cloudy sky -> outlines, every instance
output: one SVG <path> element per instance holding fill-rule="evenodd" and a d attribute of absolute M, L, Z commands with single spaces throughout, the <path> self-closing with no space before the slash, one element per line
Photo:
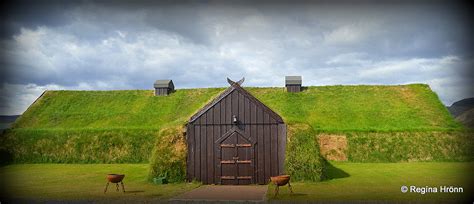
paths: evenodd
<path fill-rule="evenodd" d="M 453 1 L 401 2 L 396 1 L 380 3 L 353 1 L 332 3 L 320 2 L 313 3 L 267 2 L 253 3 L 209 1 L 195 1 L 171 3 L 112 1 L 87 1 L 31 1 L 11 3 L 3 3 L 0 36 L 1 96 L 0 114 L 20 114 L 45 90 L 67 89 L 76 90 L 151 89 L 155 79 L 173 79 L 177 88 L 212 87 L 226 87 L 226 76 L 236 80 L 246 76 L 245 86 L 284 86 L 284 75 L 302 75 L 304 85 L 368 84 L 387 84 L 428 83 L 446 105 L 463 98 L 474 96 L 474 92 L 469 86 L 473 76 L 473 41 L 468 6 Z"/>

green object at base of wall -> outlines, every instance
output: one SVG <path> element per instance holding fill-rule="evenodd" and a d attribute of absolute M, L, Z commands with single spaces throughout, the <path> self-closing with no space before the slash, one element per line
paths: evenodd
<path fill-rule="evenodd" d="M 156 184 L 160 185 L 163 184 L 167 184 L 168 182 L 166 178 L 167 177 L 157 177 L 153 178 L 153 183 Z"/>

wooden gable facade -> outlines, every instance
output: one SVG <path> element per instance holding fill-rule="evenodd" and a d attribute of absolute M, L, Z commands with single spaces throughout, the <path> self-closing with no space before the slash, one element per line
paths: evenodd
<path fill-rule="evenodd" d="M 228 184 L 232 185 L 251 184 L 267 184 L 270 177 L 282 174 L 284 170 L 286 139 L 286 125 L 281 117 L 240 86 L 244 79 L 238 82 L 228 81 L 232 85 L 211 102 L 205 106 L 190 119 L 187 125 L 187 132 L 186 137 L 188 149 L 187 162 L 187 179 L 200 181 L 206 184 Z"/>

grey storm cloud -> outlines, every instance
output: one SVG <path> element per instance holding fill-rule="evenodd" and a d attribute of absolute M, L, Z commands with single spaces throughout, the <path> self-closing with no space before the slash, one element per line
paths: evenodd
<path fill-rule="evenodd" d="M 474 95 L 469 86 L 472 78 L 473 54 L 469 10 L 459 2 L 438 1 L 398 2 L 360 2 L 356 4 L 341 1 L 336 3 L 320 2 L 231 2 L 211 1 L 167 2 L 139 1 L 29 1 L 8 5 L 2 21 L 2 33 L 0 37 L 2 76 L 1 90 L 2 96 L 1 114 L 20 114 L 44 89 L 79 89 L 83 90 L 136 89 L 150 89 L 154 80 L 172 78 L 178 88 L 226 86 L 225 77 L 237 78 L 246 77 L 246 86 L 282 86 L 284 75 L 302 75 L 306 85 L 427 83 L 436 91 L 444 103 L 449 104 L 456 100 Z"/>

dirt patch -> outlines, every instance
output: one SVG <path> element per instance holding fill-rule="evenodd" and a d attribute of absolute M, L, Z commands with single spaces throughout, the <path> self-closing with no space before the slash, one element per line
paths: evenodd
<path fill-rule="evenodd" d="M 318 136 L 318 137 L 320 149 L 320 154 L 325 158 L 328 160 L 337 161 L 347 161 L 347 154 L 346 156 L 347 148 L 347 140 L 346 136 L 342 135 L 334 135 L 322 134 Z"/>
<path fill-rule="evenodd" d="M 246 203 L 247 202 L 265 202 L 265 195 L 267 191 L 267 185 L 253 185 L 241 186 L 233 185 L 235 186 L 213 185 L 205 185 L 198 188 L 183 194 L 171 199 L 171 203 L 178 202 L 182 203 L 193 202 L 205 203 L 206 202 L 230 202 L 230 201 Z"/>

